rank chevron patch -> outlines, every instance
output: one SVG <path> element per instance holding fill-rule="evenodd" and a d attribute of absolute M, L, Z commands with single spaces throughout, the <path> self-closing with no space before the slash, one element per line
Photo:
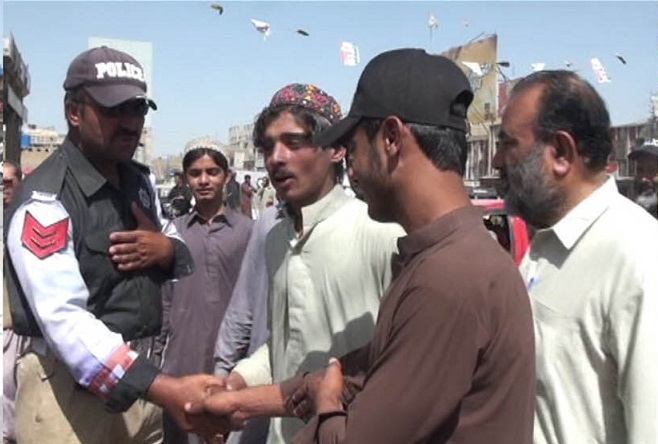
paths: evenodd
<path fill-rule="evenodd" d="M 66 244 L 69 219 L 68 217 L 50 225 L 44 227 L 28 210 L 25 217 L 21 238 L 23 245 L 39 259 L 43 259 L 65 248 Z"/>

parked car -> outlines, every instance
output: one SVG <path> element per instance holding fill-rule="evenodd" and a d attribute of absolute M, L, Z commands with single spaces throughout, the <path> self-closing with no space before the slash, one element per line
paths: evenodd
<path fill-rule="evenodd" d="M 524 220 L 517 216 L 509 214 L 506 210 L 502 199 L 497 198 L 495 199 L 472 199 L 471 202 L 475 205 L 483 208 L 485 212 L 483 219 L 484 223 L 488 230 L 494 234 L 500 245 L 511 254 L 516 264 L 519 265 L 529 245 L 530 239 L 530 232 Z"/>
<path fill-rule="evenodd" d="M 468 196 L 472 199 L 494 199 L 498 198 L 498 195 L 496 189 L 492 187 L 467 187 Z"/>

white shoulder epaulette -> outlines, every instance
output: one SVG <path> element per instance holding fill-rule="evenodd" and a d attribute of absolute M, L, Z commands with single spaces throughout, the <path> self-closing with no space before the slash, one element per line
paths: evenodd
<path fill-rule="evenodd" d="M 31 198 L 33 200 L 35 200 L 45 202 L 53 202 L 57 200 L 57 196 L 56 194 L 38 191 L 32 191 Z"/>

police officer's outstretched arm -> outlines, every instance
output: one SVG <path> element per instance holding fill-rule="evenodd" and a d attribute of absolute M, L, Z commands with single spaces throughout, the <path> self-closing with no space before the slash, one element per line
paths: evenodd
<path fill-rule="evenodd" d="M 223 379 L 204 374 L 175 378 L 164 375 L 145 358 L 129 348 L 119 333 L 112 332 L 100 319 L 90 315 L 87 306 L 89 290 L 81 274 L 73 240 L 73 222 L 68 212 L 55 196 L 41 194 L 22 205 L 10 219 L 7 237 L 7 252 L 30 309 L 47 344 L 58 358 L 63 360 L 76 382 L 104 400 L 109 410 L 124 411 L 139 397 L 143 397 L 167 409 L 183 429 L 192 429 L 192 423 L 186 418 L 183 409 L 185 403 L 205 397 L 211 389 L 218 390 L 224 386 Z M 207 430 L 209 426 L 197 423 L 194 429 Z"/>

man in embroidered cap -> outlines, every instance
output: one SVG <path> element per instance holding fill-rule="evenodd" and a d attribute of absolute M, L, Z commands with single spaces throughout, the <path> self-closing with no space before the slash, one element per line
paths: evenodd
<path fill-rule="evenodd" d="M 312 138 L 337 122 L 341 116 L 340 108 L 335 99 L 314 85 L 296 83 L 284 87 L 277 92 L 256 120 L 253 137 L 254 143 L 263 155 L 269 176 L 279 198 L 285 201 L 270 232 L 263 235 L 266 269 L 258 272 L 269 281 L 269 308 L 270 339 L 250 357 L 241 361 L 234 367 L 235 353 L 241 343 L 238 325 L 253 322 L 252 329 L 264 328 L 266 318 L 227 320 L 220 330 L 216 352 L 225 372 L 231 371 L 226 382 L 234 389 L 282 381 L 298 373 L 318 368 L 332 355 L 346 353 L 367 343 L 371 338 L 381 297 L 391 277 L 391 258 L 396 249 L 396 239 L 404 233 L 398 224 L 379 224 L 368 217 L 366 205 L 357 199 L 347 196 L 340 185 L 344 169 L 345 148 L 317 145 Z M 299 418 L 272 419 L 267 443 L 289 443 L 292 437 L 304 424 Z M 268 293 L 264 291 L 259 297 L 258 304 L 267 305 Z M 243 271 L 252 264 L 243 262 Z"/>
<path fill-rule="evenodd" d="M 314 363 L 322 370 L 287 380 L 279 385 L 249 388 L 241 392 L 225 391 L 205 399 L 205 411 L 221 415 L 233 412 L 234 425 L 253 414 L 302 415 L 311 410 L 316 416 L 292 443 L 462 443 L 531 444 L 535 381 L 532 318 L 527 294 L 513 261 L 489 235 L 482 222 L 481 212 L 470 203 L 462 178 L 467 157 L 466 116 L 473 94 L 466 76 L 455 63 L 445 57 L 427 54 L 423 49 L 400 49 L 381 53 L 370 61 L 360 77 L 348 116 L 322 133 L 313 141 L 322 145 L 345 144 L 352 159 L 351 172 L 363 194 L 370 215 L 377 221 L 398 221 L 409 233 L 398 240 L 400 254 L 394 278 L 383 299 L 371 343 L 337 360 Z M 347 248 L 344 261 L 360 248 Z"/>
<path fill-rule="evenodd" d="M 27 177 L 8 211 L 5 224 L 6 252 L 5 269 L 14 329 L 18 334 L 32 336 L 30 350 L 17 360 L 16 438 L 21 443 L 139 443 L 161 442 L 161 409 L 147 400 L 164 407 L 188 429 L 182 408 L 184 401 L 204 395 L 207 386 L 222 382 L 210 376 L 175 379 L 162 374 L 149 359 L 149 339 L 161 330 L 161 285 L 165 280 L 190 274 L 193 266 L 189 251 L 172 227 L 161 223 L 147 168 L 132 161 L 148 110 L 157 108 L 148 95 L 142 67 L 132 56 L 104 46 L 83 52 L 71 62 L 64 84 L 64 109 L 69 133 L 59 149 Z"/>

